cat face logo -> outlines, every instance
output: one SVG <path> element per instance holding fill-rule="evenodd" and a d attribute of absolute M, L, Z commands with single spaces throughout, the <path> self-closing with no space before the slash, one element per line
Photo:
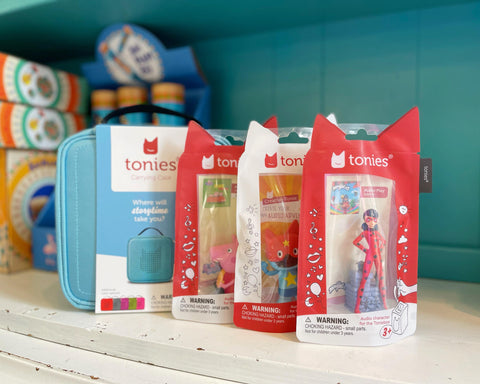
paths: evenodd
<path fill-rule="evenodd" d="M 268 168 L 276 168 L 277 166 L 277 153 L 275 153 L 271 156 L 270 157 L 267 153 L 265 156 L 265 167 Z"/>
<path fill-rule="evenodd" d="M 143 146 L 144 154 L 152 155 L 158 153 L 158 138 L 153 139 L 155 140 L 149 141 L 146 139 L 145 138 Z"/>
<path fill-rule="evenodd" d="M 202 168 L 205 169 L 213 169 L 214 167 L 214 156 L 213 154 L 209 157 L 203 156 L 202 161 Z"/>
<path fill-rule="evenodd" d="M 344 151 L 338 155 L 332 152 L 331 163 L 332 168 L 344 168 L 345 166 L 345 151 Z"/>

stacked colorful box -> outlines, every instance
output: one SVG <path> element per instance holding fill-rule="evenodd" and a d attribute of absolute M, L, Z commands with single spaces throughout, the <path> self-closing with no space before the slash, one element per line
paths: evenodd
<path fill-rule="evenodd" d="M 86 114 L 88 107 L 88 86 L 86 81 L 82 78 L 62 71 L 54 70 L 46 66 L 22 59 L 0 52 L 0 100 L 9 101 L 15 103 L 19 103 L 39 107 L 56 109 L 60 111 L 82 114 Z"/>
<path fill-rule="evenodd" d="M 88 89 L 86 81 L 80 77 L 6 54 L 0 52 L 0 272 L 6 273 L 28 268 L 32 265 L 32 229 L 40 212 L 49 199 L 54 189 L 56 158 L 55 150 L 65 138 L 86 127 L 86 119 L 84 115 L 88 108 Z"/>

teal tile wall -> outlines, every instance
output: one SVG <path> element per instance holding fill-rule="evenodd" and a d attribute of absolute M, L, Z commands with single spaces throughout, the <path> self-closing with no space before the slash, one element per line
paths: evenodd
<path fill-rule="evenodd" d="M 480 4 L 476 3 L 333 22 L 241 37 L 211 40 L 195 44 L 194 48 L 213 89 L 213 128 L 246 129 L 250 120 L 262 121 L 271 115 L 278 115 L 280 126 L 311 126 L 317 113 L 335 113 L 340 122 L 370 122 L 391 123 L 416 104 L 420 107 L 422 156 L 434 159 L 434 194 L 420 196 L 420 240 L 419 275 L 426 277 L 472 281 L 480 280 Z"/>
<path fill-rule="evenodd" d="M 420 239 L 419 276 L 480 282 L 480 1 L 472 3 L 323 23 L 263 33 L 195 42 L 193 46 L 204 72 L 212 87 L 212 128 L 247 129 L 250 120 L 264 121 L 272 115 L 278 115 L 280 126 L 311 126 L 317 113 L 335 113 L 340 122 L 366 122 L 391 123 L 416 104 L 420 108 L 422 156 L 434 158 L 434 193 L 420 196 Z M 56 63 L 63 69 L 79 72 L 81 59 Z"/>

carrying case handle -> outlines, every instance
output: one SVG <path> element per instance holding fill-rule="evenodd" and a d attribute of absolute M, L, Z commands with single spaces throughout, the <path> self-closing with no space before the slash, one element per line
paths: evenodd
<path fill-rule="evenodd" d="M 142 234 L 148 230 L 154 230 L 160 234 L 162 236 L 164 236 L 162 232 L 158 229 L 154 227 L 147 227 L 143 229 L 137 236 L 141 236 Z"/>
<path fill-rule="evenodd" d="M 100 124 L 106 124 L 110 119 L 124 115 L 134 113 L 155 113 L 171 115 L 184 118 L 187 122 L 193 120 L 201 126 L 203 125 L 197 120 L 193 117 L 186 114 L 155 105 L 151 104 L 140 104 L 124 107 L 119 108 L 111 112 L 107 115 L 101 120 Z"/>

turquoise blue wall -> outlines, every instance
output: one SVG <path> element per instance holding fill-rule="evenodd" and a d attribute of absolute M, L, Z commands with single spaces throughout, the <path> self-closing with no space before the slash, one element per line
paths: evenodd
<path fill-rule="evenodd" d="M 335 113 L 340 122 L 366 122 L 391 123 L 414 105 L 420 107 L 422 156 L 434 158 L 434 194 L 420 195 L 420 241 L 419 276 L 480 282 L 480 2 L 333 22 L 259 34 L 198 42 L 193 46 L 213 92 L 212 115 L 214 128 L 246 129 L 250 120 L 263 121 L 271 115 L 278 115 L 280 126 L 311 126 L 317 113 Z M 66 70 L 79 71 L 80 60 L 57 63 Z"/>
<path fill-rule="evenodd" d="M 393 122 L 415 104 L 420 107 L 422 156 L 434 159 L 434 193 L 420 197 L 420 255 L 419 266 L 420 276 L 472 281 L 480 281 L 480 27 L 480 2 L 471 4 L 363 18 L 235 38 L 212 40 L 195 44 L 194 48 L 213 91 L 213 128 L 246 129 L 250 120 L 262 121 L 271 115 L 278 115 L 280 126 L 311 126 L 317 113 L 335 113 L 340 122 Z"/>

